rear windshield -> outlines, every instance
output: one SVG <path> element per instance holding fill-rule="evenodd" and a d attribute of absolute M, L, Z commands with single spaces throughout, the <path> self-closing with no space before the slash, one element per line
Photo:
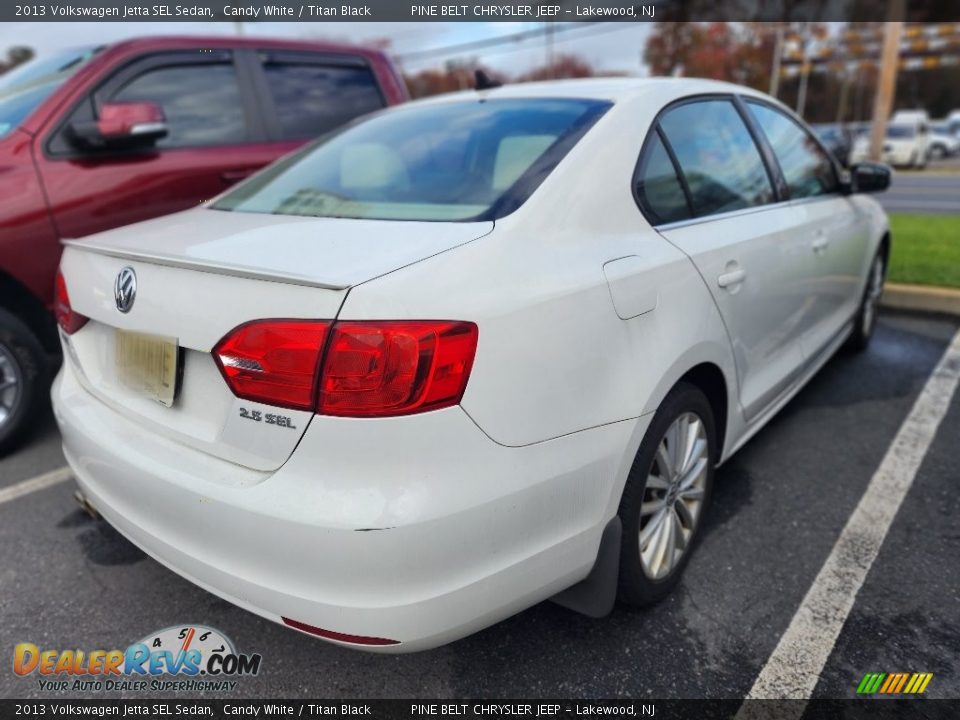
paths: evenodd
<path fill-rule="evenodd" d="M 399 108 L 379 113 L 328 136 L 272 166 L 217 201 L 212 207 L 222 210 L 287 215 L 395 220 L 452 221 L 499 218 L 519 207 L 576 142 L 608 108 L 610 103 L 577 99 L 479 100 Z"/>
<path fill-rule="evenodd" d="M 12 71 L 0 77 L 0 137 L 6 135 L 21 124 L 30 113 L 97 52 L 100 48 L 74 50 L 35 58 L 17 67 Z"/>

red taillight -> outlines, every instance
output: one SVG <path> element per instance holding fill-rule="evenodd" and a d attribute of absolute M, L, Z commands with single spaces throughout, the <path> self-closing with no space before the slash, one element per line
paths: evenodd
<path fill-rule="evenodd" d="M 471 323 L 444 321 L 393 321 L 389 322 L 344 322 L 335 324 L 321 375 L 321 385 L 317 411 L 322 414 L 344 416 L 384 416 L 408 414 L 455 405 L 460 402 L 471 368 L 477 343 L 477 326 Z"/>
<path fill-rule="evenodd" d="M 72 334 L 88 323 L 89 318 L 73 311 L 70 302 L 65 280 L 59 269 L 55 278 L 54 301 L 53 307 L 56 320 L 65 333 Z"/>
<path fill-rule="evenodd" d="M 290 408 L 308 410 L 314 408 L 316 376 L 323 346 L 330 323 L 321 321 L 271 320 L 251 322 L 238 327 L 219 342 L 212 352 L 223 375 L 234 394 L 242 398 Z"/>
<path fill-rule="evenodd" d="M 287 625 L 296 629 L 324 638 L 346 643 L 373 646 L 387 646 L 400 644 L 400 641 L 385 638 L 361 636 L 342 633 L 321 628 L 284 617 L 282 617 L 283 622 Z"/>
<path fill-rule="evenodd" d="M 463 395 L 475 355 L 478 331 L 473 323 L 450 321 L 363 321 L 330 323 L 318 321 L 266 320 L 241 325 L 219 342 L 212 352 L 229 386 L 238 397 L 296 409 L 312 409 L 321 414 L 354 417 L 380 417 L 409 414 L 456 405 Z M 322 355 L 323 367 L 317 370 Z"/>

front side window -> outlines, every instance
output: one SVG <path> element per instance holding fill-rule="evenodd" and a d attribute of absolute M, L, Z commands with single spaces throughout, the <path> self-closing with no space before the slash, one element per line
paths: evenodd
<path fill-rule="evenodd" d="M 832 193 L 837 189 L 837 181 L 832 161 L 812 136 L 793 120 L 779 111 L 763 104 L 748 101 L 747 105 L 773 149 L 788 187 L 790 198 L 806 198 Z"/>
<path fill-rule="evenodd" d="M 202 63 L 204 64 L 165 66 L 149 70 L 135 78 L 111 96 L 110 101 L 121 102 L 153 102 L 159 104 L 164 112 L 169 129 L 168 135 L 157 142 L 158 148 L 193 147 L 242 143 L 248 139 L 238 80 L 232 63 Z"/>
<path fill-rule="evenodd" d="M 326 217 L 444 221 L 498 218 L 509 213 L 523 202 L 609 106 L 607 102 L 576 99 L 522 99 L 513 100 L 481 100 L 401 107 L 356 122 L 274 165 L 211 205 L 216 209 L 245 212 Z"/>
<path fill-rule="evenodd" d="M 304 63 L 267 61 L 263 66 L 283 139 L 304 139 L 317 137 L 358 117 L 382 108 L 384 104 L 375 79 L 370 70 L 364 67 L 343 67 Z"/>
<path fill-rule="evenodd" d="M 762 205 L 773 201 L 774 191 L 759 151 L 750 133 L 732 102 L 724 99 L 712 99 L 683 104 L 668 111 L 661 119 L 660 125 L 675 155 L 690 193 L 694 215 L 703 216 Z"/>

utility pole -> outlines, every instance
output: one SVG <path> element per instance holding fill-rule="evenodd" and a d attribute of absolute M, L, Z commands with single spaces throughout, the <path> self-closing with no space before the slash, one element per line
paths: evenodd
<path fill-rule="evenodd" d="M 796 112 L 802 118 L 804 115 L 808 86 L 810 70 L 810 65 L 807 42 L 804 38 L 804 47 L 803 54 Z"/>
<path fill-rule="evenodd" d="M 554 72 L 554 26 L 552 22 L 546 20 L 545 25 L 545 48 L 547 75 L 547 79 L 552 79 Z"/>
<path fill-rule="evenodd" d="M 850 87 L 850 77 L 848 71 L 843 71 L 841 79 L 841 88 L 838 106 L 836 121 L 839 125 L 843 123 L 847 112 L 848 99 Z"/>
<path fill-rule="evenodd" d="M 780 22 L 777 27 L 773 62 L 771 72 L 769 95 L 776 98 L 778 93 L 781 68 L 781 63 L 785 31 L 784 24 Z"/>
<path fill-rule="evenodd" d="M 905 0 L 889 0 L 888 11 L 888 20 L 885 24 L 880 70 L 874 106 L 869 152 L 870 159 L 876 161 L 880 160 L 889 116 L 893 106 L 899 58 L 899 48 L 904 24 L 903 19 L 905 15 Z"/>
<path fill-rule="evenodd" d="M 800 76 L 796 112 L 800 117 L 804 117 L 806 103 L 808 90 L 809 76 L 812 68 L 811 57 L 811 43 L 810 22 L 805 22 L 800 24 L 799 34 L 800 38 L 801 55 Z"/>

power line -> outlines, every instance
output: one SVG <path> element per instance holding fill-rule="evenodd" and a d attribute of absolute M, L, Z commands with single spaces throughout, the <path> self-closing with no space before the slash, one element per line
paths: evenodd
<path fill-rule="evenodd" d="M 412 60 L 417 60 L 461 54 L 466 52 L 509 44 L 517 44 L 527 40 L 545 36 L 549 32 L 549 27 L 540 27 L 534 29 L 463 43 L 436 48 L 394 54 L 394 58 L 402 62 Z M 608 25 L 608 22 L 597 21 L 572 23 L 552 28 L 554 34 L 601 25 Z"/>

